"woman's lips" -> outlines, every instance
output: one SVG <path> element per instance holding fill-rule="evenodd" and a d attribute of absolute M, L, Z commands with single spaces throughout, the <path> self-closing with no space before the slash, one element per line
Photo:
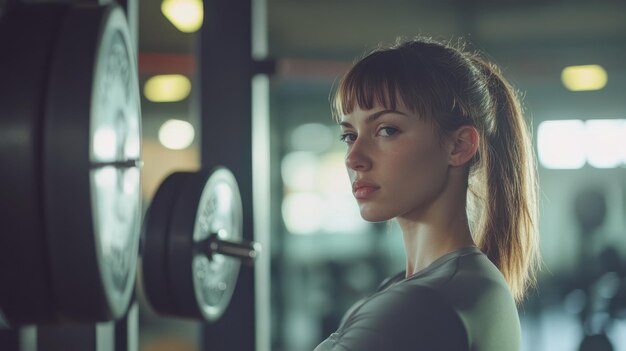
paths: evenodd
<path fill-rule="evenodd" d="M 364 187 L 359 187 L 355 189 L 353 193 L 354 193 L 355 198 L 361 200 L 365 199 L 371 196 L 374 192 L 378 190 L 378 188 L 377 187 L 367 186 L 362 186 Z"/>
<path fill-rule="evenodd" d="M 369 197 L 380 188 L 375 184 L 371 182 L 363 180 L 356 180 L 352 185 L 354 195 L 356 199 L 365 199 Z"/>

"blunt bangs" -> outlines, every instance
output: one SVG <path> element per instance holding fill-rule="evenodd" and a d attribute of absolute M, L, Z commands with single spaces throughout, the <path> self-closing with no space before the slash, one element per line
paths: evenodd
<path fill-rule="evenodd" d="M 433 102 L 437 100 L 437 94 L 433 94 L 432 87 L 432 79 L 423 66 L 415 63 L 415 57 L 405 58 L 399 49 L 388 49 L 373 52 L 354 65 L 350 71 L 341 79 L 331 102 L 333 116 L 338 121 L 345 115 L 352 113 L 357 107 L 367 110 L 379 105 L 386 109 L 395 110 L 398 104 L 402 104 L 412 112 L 421 117 L 432 115 L 433 111 Z M 409 61 L 414 62 L 409 65 Z"/>

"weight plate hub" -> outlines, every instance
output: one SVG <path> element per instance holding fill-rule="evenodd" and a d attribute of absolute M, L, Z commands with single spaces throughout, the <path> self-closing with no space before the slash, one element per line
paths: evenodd
<path fill-rule="evenodd" d="M 206 172 L 192 173 L 174 173 L 165 180 L 155 195 L 144 222 L 143 279 L 147 298 L 156 311 L 164 314 L 215 321 L 224 313 L 229 303 L 236 284 L 241 262 L 251 265 L 260 251 L 259 244 L 242 239 L 242 215 L 241 200 L 236 181 L 231 172 L 224 168 L 218 168 L 211 174 Z"/>
<path fill-rule="evenodd" d="M 7 270 L 0 271 L 3 284 L 11 293 L 3 293 L 0 302 L 10 324 L 14 325 L 49 322 L 56 320 L 93 321 L 109 320 L 121 317 L 128 307 L 134 286 L 141 211 L 140 174 L 140 150 L 141 120 L 136 62 L 124 13 L 118 6 L 29 4 L 7 12 L 3 17 L 12 25 L 2 27 L 2 38 L 20 49 L 2 56 L 12 56 L 12 62 L 18 71 L 29 72 L 31 63 L 36 68 L 37 76 L 28 76 L 27 90 L 19 88 L 21 95 L 15 96 L 8 127 L 29 131 L 29 138 L 23 140 L 17 153 L 27 154 L 28 165 L 11 169 L 15 180 L 23 176 L 27 181 L 13 181 L 22 188 L 31 185 L 36 191 L 26 198 L 10 197 L 17 207 L 33 207 L 28 211 L 21 211 L 19 219 L 25 223 L 37 223 L 36 228 L 25 230 L 14 224 L 15 233 L 2 233 L 1 257 L 10 249 L 15 252 L 8 257 L 25 266 L 16 271 L 34 273 L 35 284 L 32 275 L 7 275 Z M 22 44 L 26 37 L 10 38 L 15 33 L 23 33 L 18 29 L 25 29 L 34 38 L 40 36 L 46 39 Z M 42 288 L 38 301 L 30 301 L 16 297 L 21 294 L 37 299 L 33 287 Z M 9 82 L 3 81 L 2 85 L 22 86 L 19 75 L 13 75 Z M 38 312 L 32 306 L 45 299 L 49 307 Z M 32 251 L 37 251 L 39 260 L 28 262 Z M 37 106 L 28 110 L 25 102 L 27 97 L 35 97 L 27 103 Z M 33 50 L 42 55 L 39 61 L 31 57 Z M 2 145 L 3 164 L 8 150 Z M 19 64 L 20 57 L 27 61 L 26 65 Z M 23 235 L 29 240 L 15 239 Z M 16 122 L 26 117 L 26 122 Z"/>

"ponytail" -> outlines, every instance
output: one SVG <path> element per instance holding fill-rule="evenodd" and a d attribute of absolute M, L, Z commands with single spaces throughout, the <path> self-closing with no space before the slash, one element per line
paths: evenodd
<path fill-rule="evenodd" d="M 473 231 L 478 246 L 501 271 L 510 288 L 516 302 L 520 303 L 527 289 L 536 284 L 536 275 L 539 264 L 539 244 L 537 226 L 538 215 L 537 204 L 537 180 L 530 133 L 523 118 L 521 106 L 515 92 L 496 67 L 478 58 L 472 58 L 474 65 L 482 72 L 490 95 L 493 123 L 484 133 L 474 174 L 470 174 L 470 181 L 468 201 L 472 202 L 468 208 L 478 210 Z"/>

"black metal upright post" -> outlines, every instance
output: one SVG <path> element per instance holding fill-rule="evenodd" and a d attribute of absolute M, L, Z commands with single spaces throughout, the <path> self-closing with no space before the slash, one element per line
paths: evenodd
<path fill-rule="evenodd" d="M 204 0 L 204 22 L 200 37 L 200 48 L 199 63 L 201 99 L 201 159 L 203 168 L 210 169 L 219 165 L 229 168 L 237 179 L 242 199 L 243 209 L 243 238 L 253 240 L 252 181 L 252 100 L 251 89 L 252 67 L 251 44 L 251 0 Z M 221 351 L 229 350 L 250 351 L 255 350 L 255 315 L 254 272 L 251 268 L 242 266 L 237 284 L 229 306 L 224 315 L 217 322 L 203 325 L 201 338 L 202 350 Z"/>

